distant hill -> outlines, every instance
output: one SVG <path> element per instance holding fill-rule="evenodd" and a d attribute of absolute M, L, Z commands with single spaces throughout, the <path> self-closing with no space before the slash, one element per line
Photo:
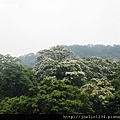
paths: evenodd
<path fill-rule="evenodd" d="M 120 59 L 120 45 L 112 45 L 114 46 L 109 45 L 105 46 L 106 45 L 94 45 L 91 44 L 87 45 L 76 45 L 64 46 L 75 53 L 74 54 L 80 57 L 80 58 L 84 58 L 88 57 L 95 56 L 103 58 L 111 58 Z M 21 64 L 25 65 L 26 66 L 34 66 L 36 62 L 36 59 L 38 55 L 38 52 L 37 54 L 31 53 L 24 55 L 19 57 Z"/>
<path fill-rule="evenodd" d="M 1 54 L 0 53 L 0 58 L 3 58 L 5 56 Z"/>
<path fill-rule="evenodd" d="M 120 45 L 112 45 L 114 46 L 109 45 L 105 46 L 106 45 L 94 45 L 90 44 L 88 45 L 74 45 L 66 46 L 68 49 L 73 51 L 75 55 L 80 56 L 78 57 L 84 58 L 92 56 L 95 56 L 103 58 L 113 58 L 120 59 Z"/>
<path fill-rule="evenodd" d="M 34 66 L 36 62 L 36 59 L 37 55 L 33 53 L 31 53 L 18 57 L 20 59 L 20 63 L 24 65 L 25 66 L 30 66 L 28 67 L 33 66 Z"/>

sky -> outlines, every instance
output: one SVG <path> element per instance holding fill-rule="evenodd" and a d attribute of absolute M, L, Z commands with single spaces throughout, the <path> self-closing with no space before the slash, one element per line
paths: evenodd
<path fill-rule="evenodd" d="M 0 0 L 0 54 L 9 54 L 13 56 L 18 56 L 33 52 L 35 53 L 40 50 L 47 49 L 53 46 L 58 45 L 70 45 L 77 44 L 81 45 L 94 44 L 98 44 L 111 45 L 120 43 L 120 0 Z"/>

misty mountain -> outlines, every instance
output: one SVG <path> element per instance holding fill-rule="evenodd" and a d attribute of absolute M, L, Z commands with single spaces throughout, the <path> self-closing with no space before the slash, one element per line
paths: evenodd
<path fill-rule="evenodd" d="M 36 62 L 36 60 L 37 54 L 31 53 L 21 56 L 17 57 L 20 59 L 20 63 L 24 65 L 25 66 L 34 66 Z"/>
<path fill-rule="evenodd" d="M 0 53 L 0 58 L 3 58 L 5 56 L 1 54 Z"/>
<path fill-rule="evenodd" d="M 95 56 L 103 58 L 113 58 L 120 59 L 120 45 L 112 45 L 114 46 L 109 45 L 105 46 L 107 45 L 94 45 L 90 44 L 88 45 L 74 45 L 66 46 L 68 49 L 73 51 L 75 55 L 80 56 L 78 57 L 84 58 L 92 56 Z"/>

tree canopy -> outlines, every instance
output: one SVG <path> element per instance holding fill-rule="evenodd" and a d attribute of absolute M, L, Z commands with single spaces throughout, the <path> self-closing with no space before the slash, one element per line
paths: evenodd
<path fill-rule="evenodd" d="M 81 93 L 81 92 L 78 88 L 68 84 L 66 84 L 66 81 L 57 81 L 51 78 L 47 78 L 49 79 L 43 79 L 40 83 L 40 85 L 36 88 L 32 88 L 29 91 L 29 95 L 27 96 L 23 96 L 11 98 L 5 98 L 0 104 L 0 113 L 7 114 L 39 114 L 43 113 L 52 114 L 77 114 L 81 113 L 81 114 L 85 113 L 88 114 L 93 113 L 92 106 L 92 102 L 90 102 L 87 94 L 85 93 Z M 36 95 L 32 93 L 36 92 L 36 89 L 38 91 Z"/>
<path fill-rule="evenodd" d="M 10 57 L 5 57 L 1 59 L 0 60 L 0 89 L 1 93 L 0 95 L 0 99 L 2 99 L 6 97 L 12 97 L 17 96 L 26 95 L 28 91 L 28 89 L 36 84 L 33 72 L 28 68 L 26 68 L 19 64 L 18 60 L 16 58 L 9 56 Z"/>
<path fill-rule="evenodd" d="M 119 106 L 120 96 L 120 59 L 114 59 L 110 58 L 104 59 L 99 57 L 93 56 L 88 57 L 84 58 L 77 56 L 71 51 L 63 46 L 58 45 L 54 47 L 40 51 L 37 56 L 37 60 L 35 65 L 31 65 L 30 67 L 25 63 L 27 65 L 22 65 L 19 59 L 15 57 L 8 55 L 0 57 L 0 114 L 119 114 L 120 112 Z M 27 60 L 28 59 L 35 55 L 31 53 L 31 54 L 27 56 Z"/>

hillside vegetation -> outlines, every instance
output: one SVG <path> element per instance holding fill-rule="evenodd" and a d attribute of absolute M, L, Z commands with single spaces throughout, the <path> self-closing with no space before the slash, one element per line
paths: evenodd
<path fill-rule="evenodd" d="M 104 59 L 109 58 L 111 58 L 120 59 L 120 45 L 112 45 L 114 46 L 108 45 L 95 45 L 89 44 L 91 45 L 75 45 L 65 46 L 65 47 L 74 52 L 75 55 L 80 57 L 81 58 L 85 58 L 93 56 L 100 57 Z M 29 53 L 29 54 L 21 56 L 18 58 L 21 60 L 21 64 L 25 65 L 26 66 L 34 66 L 37 59 L 37 56 L 40 54 L 36 53 L 37 54 L 33 53 Z"/>
<path fill-rule="evenodd" d="M 70 50 L 72 50 L 75 54 L 76 55 L 82 58 L 87 57 L 93 56 L 97 56 L 103 58 L 115 58 L 120 59 L 120 52 L 119 54 L 120 49 L 120 45 L 116 45 L 116 44 L 112 46 L 110 45 L 101 45 L 103 44 L 99 45 L 100 44 L 96 45 L 88 44 L 90 45 L 75 45 L 65 46 Z"/>
<path fill-rule="evenodd" d="M 37 54 L 37 58 L 35 64 L 28 67 L 30 65 L 22 65 L 19 59 L 15 57 L 9 56 L 4 56 L 0 58 L 0 89 L 1 93 L 0 96 L 0 114 L 120 114 L 120 81 L 120 60 L 114 58 L 108 58 L 104 59 L 100 57 L 96 56 L 80 57 L 66 47 L 58 45 L 49 49 L 40 50 Z M 35 54 L 29 54 L 28 56 Z"/>

